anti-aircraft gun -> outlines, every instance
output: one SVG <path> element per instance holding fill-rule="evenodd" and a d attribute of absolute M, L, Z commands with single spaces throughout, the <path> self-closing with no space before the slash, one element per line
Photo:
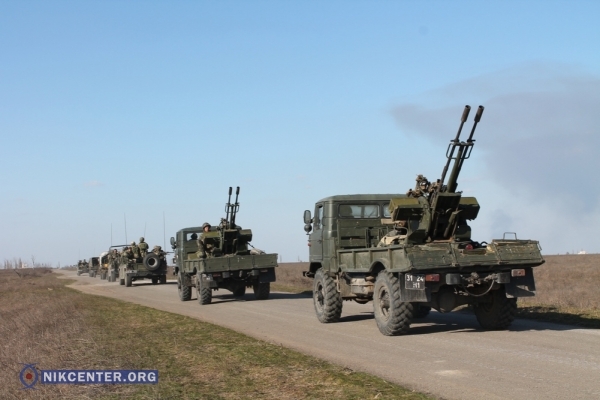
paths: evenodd
<path fill-rule="evenodd" d="M 464 197 L 457 189 L 459 176 L 465 160 L 469 158 L 475 142 L 473 136 L 484 109 L 481 105 L 477 111 L 472 129 L 466 141 L 460 141 L 460 134 L 469 114 L 470 106 L 465 106 L 456 138 L 451 141 L 446 153 L 447 160 L 440 178 L 433 182 L 418 174 L 415 187 L 404 194 L 341 195 L 324 198 L 316 203 L 314 219 L 308 210 L 304 213 L 305 230 L 309 235 L 310 265 L 304 276 L 314 277 L 313 298 L 317 317 L 322 323 L 336 322 L 340 318 L 343 300 L 354 300 L 362 305 L 373 300 L 375 320 L 383 335 L 398 335 L 408 332 L 412 319 L 427 317 L 432 307 L 440 312 L 449 312 L 459 306 L 467 304 L 472 306 L 478 321 L 484 329 L 506 329 L 513 321 L 517 308 L 517 297 L 535 296 L 533 268 L 544 263 L 538 242 L 534 240 L 519 240 L 515 237 L 478 242 L 473 240 L 468 222 L 478 216 L 481 207 L 474 197 Z M 450 174 L 446 184 L 445 179 L 449 170 Z"/>
<path fill-rule="evenodd" d="M 220 224 L 216 227 L 194 227 L 181 229 L 171 240 L 171 245 L 175 253 L 175 267 L 174 272 L 177 276 L 179 296 L 183 302 L 191 299 L 192 286 L 197 288 L 199 304 L 203 305 L 212 303 L 212 292 L 222 288 L 229 290 L 237 297 L 243 297 L 247 287 L 252 287 L 256 300 L 263 300 L 268 298 L 270 294 L 270 282 L 276 281 L 275 272 L 278 254 L 268 254 L 253 247 L 250 243 L 252 239 L 252 231 L 248 229 L 243 229 L 236 224 L 236 218 L 240 205 L 238 201 L 241 188 L 237 187 L 235 201 L 231 202 L 232 190 L 230 186 L 228 200 L 225 206 L 226 217 L 221 219 Z"/>

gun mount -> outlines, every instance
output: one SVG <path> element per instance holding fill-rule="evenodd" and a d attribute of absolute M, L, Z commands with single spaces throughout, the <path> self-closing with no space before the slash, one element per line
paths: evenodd
<path fill-rule="evenodd" d="M 390 208 L 393 223 L 406 234 L 407 243 L 419 244 L 435 241 L 469 241 L 471 237 L 471 230 L 466 221 L 476 219 L 480 207 L 475 197 L 462 197 L 462 192 L 456 191 L 458 184 L 457 180 L 465 160 L 469 158 L 475 142 L 473 135 L 484 110 L 484 106 L 479 106 L 474 119 L 474 123 L 467 141 L 460 141 L 461 132 L 470 112 L 470 106 L 466 105 L 463 112 L 459 128 L 455 138 L 451 140 L 446 153 L 447 161 L 442 172 L 441 178 L 435 182 L 431 182 L 422 175 L 417 175 L 415 188 L 408 191 L 405 197 L 391 199 Z M 444 184 L 445 177 L 452 161 L 453 163 L 448 183 Z"/>
<path fill-rule="evenodd" d="M 216 239 L 218 236 L 218 250 L 213 252 L 214 256 L 237 255 L 242 255 L 249 254 L 248 246 L 252 239 L 252 231 L 249 229 L 243 229 L 236 224 L 236 217 L 240 205 L 238 201 L 240 190 L 239 185 L 236 189 L 236 194 L 235 201 L 231 203 L 232 187 L 229 187 L 229 196 L 228 201 L 225 205 L 226 218 L 222 218 L 216 232 L 211 232 L 206 235 L 207 239 L 212 236 Z"/>

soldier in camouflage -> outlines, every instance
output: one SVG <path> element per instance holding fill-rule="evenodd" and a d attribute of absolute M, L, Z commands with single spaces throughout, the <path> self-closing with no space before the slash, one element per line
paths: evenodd
<path fill-rule="evenodd" d="M 140 255 L 141 257 L 145 257 L 148 252 L 149 245 L 148 247 L 148 245 L 145 241 L 144 237 L 140 237 L 138 246 Z"/>
<path fill-rule="evenodd" d="M 200 237 L 197 241 L 198 247 L 198 256 L 201 258 L 205 258 L 208 256 L 212 256 L 213 251 L 215 247 L 213 240 L 209 238 L 207 238 L 205 234 L 209 232 L 211 227 L 210 223 L 205 222 L 202 226 L 203 232 Z"/>
<path fill-rule="evenodd" d="M 134 240 L 133 242 L 131 242 L 130 250 L 131 250 L 134 259 L 135 258 L 140 258 L 140 255 L 139 248 L 136 244 Z"/>

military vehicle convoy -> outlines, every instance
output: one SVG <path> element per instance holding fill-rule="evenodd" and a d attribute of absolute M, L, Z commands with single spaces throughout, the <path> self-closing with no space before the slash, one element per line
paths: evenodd
<path fill-rule="evenodd" d="M 171 245 L 175 252 L 175 264 L 174 273 L 177 277 L 177 283 L 180 300 L 187 301 L 191 299 L 192 287 L 197 289 L 199 303 L 203 305 L 210 304 L 212 300 L 212 292 L 221 289 L 226 289 L 232 292 L 237 297 L 244 297 L 247 287 L 252 287 L 256 300 L 264 300 L 269 298 L 270 292 L 270 282 L 276 281 L 275 270 L 278 254 L 266 254 L 262 251 L 254 248 L 250 243 L 252 239 L 252 231 L 248 229 L 243 229 L 234 222 L 239 208 L 238 198 L 240 190 L 237 186 L 235 202 L 231 203 L 232 188 L 229 187 L 229 199 L 225 206 L 226 218 L 222 218 L 219 227 L 211 227 L 207 224 L 203 227 L 192 227 L 183 229 L 177 232 L 176 237 L 171 237 Z"/>
<path fill-rule="evenodd" d="M 460 134 L 471 108 L 466 105 L 455 140 L 451 141 L 446 153 L 447 161 L 440 179 L 432 183 L 419 174 L 415 188 L 402 195 L 348 195 L 327 197 L 316 203 L 313 217 L 308 209 L 304 214 L 305 230 L 309 236 L 310 265 L 303 275 L 314 278 L 313 293 L 314 308 L 318 319 L 324 324 L 340 320 L 343 300 L 353 300 L 362 304 L 373 301 L 375 319 L 380 332 L 385 335 L 398 335 L 407 333 L 412 319 L 425 317 L 432 308 L 444 313 L 466 304 L 471 305 L 481 327 L 487 330 L 506 329 L 513 321 L 517 308 L 517 297 L 535 296 L 533 268 L 544 263 L 538 241 L 517 239 L 516 234 L 486 243 L 473 240 L 468 222 L 478 216 L 480 205 L 474 197 L 465 197 L 457 190 L 457 180 L 465 159 L 469 158 L 474 144 L 473 135 L 484 108 L 479 106 L 468 141 L 460 141 Z M 451 161 L 453 165 L 447 184 L 444 183 Z"/>

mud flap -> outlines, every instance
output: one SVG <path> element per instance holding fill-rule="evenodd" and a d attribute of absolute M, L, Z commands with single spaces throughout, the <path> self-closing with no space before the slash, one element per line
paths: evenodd
<path fill-rule="evenodd" d="M 270 268 L 265 272 L 260 272 L 259 279 L 257 280 L 261 283 L 274 282 L 276 281 L 275 270 L 274 268 Z"/>
<path fill-rule="evenodd" d="M 202 286 L 213 288 L 219 288 L 218 282 L 213 279 L 208 279 L 208 276 L 205 274 L 200 274 L 200 278 L 202 282 Z"/>
<path fill-rule="evenodd" d="M 431 296 L 430 289 L 423 287 L 423 289 L 413 289 L 415 288 L 408 289 L 405 280 L 405 275 L 407 274 L 399 273 L 398 277 L 400 285 L 400 300 L 403 302 L 431 302 Z"/>
<path fill-rule="evenodd" d="M 519 277 L 511 277 L 510 282 L 505 283 L 505 288 L 507 298 L 527 297 L 531 297 L 535 296 L 535 285 L 532 268 L 525 268 L 525 276 Z"/>

